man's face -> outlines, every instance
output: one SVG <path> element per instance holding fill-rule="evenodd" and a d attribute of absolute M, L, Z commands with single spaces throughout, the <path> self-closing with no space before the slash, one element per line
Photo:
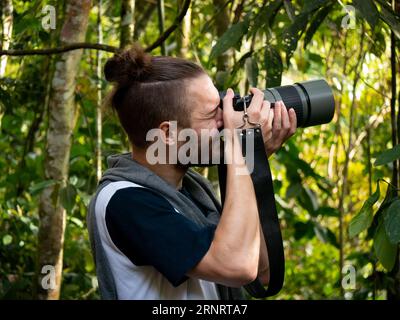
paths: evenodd
<path fill-rule="evenodd" d="M 220 99 L 219 93 L 209 76 L 203 75 L 190 81 L 188 85 L 188 98 L 189 108 L 192 112 L 191 117 L 191 128 L 195 130 L 200 134 L 201 129 L 218 129 L 222 127 L 223 123 L 222 111 L 219 107 Z"/>
<path fill-rule="evenodd" d="M 212 156 L 219 155 L 219 130 L 223 125 L 223 118 L 222 109 L 219 108 L 220 100 L 219 92 L 214 85 L 211 79 L 208 75 L 203 75 L 191 80 L 187 88 L 187 93 L 188 109 L 191 110 L 191 127 L 197 134 L 199 138 L 198 142 L 199 144 L 199 156 L 207 148 L 209 153 L 208 161 L 210 161 Z"/>

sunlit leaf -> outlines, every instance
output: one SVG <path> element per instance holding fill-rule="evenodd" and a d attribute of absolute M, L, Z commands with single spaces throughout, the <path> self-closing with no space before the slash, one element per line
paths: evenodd
<path fill-rule="evenodd" d="M 7 234 L 8 235 L 4 235 L 2 239 L 3 245 L 6 246 L 10 244 L 11 244 L 11 243 L 13 239 L 13 237 L 11 235 Z"/>
<path fill-rule="evenodd" d="M 386 150 L 377 156 L 376 160 L 374 164 L 376 166 L 378 166 L 386 164 L 394 161 L 400 158 L 400 144 L 398 145 L 397 145 L 393 148 Z"/>
<path fill-rule="evenodd" d="M 400 17 L 395 14 L 390 6 L 388 6 L 386 2 L 382 1 L 379 1 L 381 8 L 380 16 L 382 20 L 386 23 L 387 23 L 398 39 L 400 39 Z"/>
<path fill-rule="evenodd" d="M 215 58 L 222 54 L 229 49 L 235 46 L 242 38 L 247 31 L 248 30 L 249 22 L 246 18 L 245 20 L 233 25 L 219 38 L 216 44 L 212 49 L 210 55 L 210 60 Z"/>
<path fill-rule="evenodd" d="M 333 5 L 329 5 L 325 7 L 324 7 L 320 10 L 317 13 L 314 17 L 311 23 L 306 32 L 304 39 L 304 49 L 305 49 L 312 39 L 314 35 L 329 13 L 332 9 Z"/>
<path fill-rule="evenodd" d="M 60 190 L 60 199 L 62 206 L 66 209 L 68 213 L 70 213 L 74 207 L 77 193 L 76 189 L 73 185 L 69 184 Z"/>
<path fill-rule="evenodd" d="M 397 245 L 392 244 L 389 240 L 383 223 L 382 218 L 378 225 L 374 238 L 374 250 L 379 260 L 387 271 L 391 271 L 394 265 L 396 257 L 397 251 Z"/>
<path fill-rule="evenodd" d="M 48 180 L 42 181 L 33 185 L 29 188 L 31 195 L 35 195 L 39 193 L 44 189 L 57 183 L 57 181 L 52 179 Z"/>
<path fill-rule="evenodd" d="M 264 58 L 264 65 L 267 73 L 266 82 L 266 88 L 278 86 L 281 84 L 281 79 L 283 70 L 283 66 L 281 57 L 278 51 L 275 47 L 269 45 L 265 47 Z"/>
<path fill-rule="evenodd" d="M 392 244 L 396 244 L 400 242 L 400 199 L 396 199 L 390 206 L 387 210 L 387 211 L 384 217 L 384 221 L 386 233 L 389 239 Z"/>
<path fill-rule="evenodd" d="M 373 30 L 379 18 L 379 13 L 373 1 L 371 0 L 353 0 L 353 4 L 356 8 L 367 21 L 371 27 Z"/>
<path fill-rule="evenodd" d="M 366 200 L 358 214 L 351 220 L 349 227 L 349 237 L 351 238 L 357 235 L 361 232 L 367 229 L 371 224 L 373 220 L 373 215 L 372 208 L 374 204 L 378 201 L 380 194 L 379 182 L 378 181 L 376 191 Z"/>

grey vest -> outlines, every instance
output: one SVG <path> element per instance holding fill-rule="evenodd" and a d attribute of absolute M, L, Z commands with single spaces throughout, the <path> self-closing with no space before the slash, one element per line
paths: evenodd
<path fill-rule="evenodd" d="M 95 261 L 97 275 L 101 297 L 104 299 L 118 299 L 118 295 L 116 289 L 109 262 L 101 243 L 99 232 L 97 226 L 95 212 L 95 204 L 97 196 L 102 189 L 111 182 L 120 181 L 129 181 L 151 189 L 157 192 L 162 196 L 183 215 L 197 224 L 201 226 L 212 225 L 217 225 L 222 209 L 220 204 L 208 180 L 193 170 L 189 169 L 185 175 L 182 184 L 186 189 L 202 206 L 208 213 L 206 217 L 199 208 L 192 203 L 188 198 L 150 170 L 142 166 L 131 158 L 131 153 L 110 156 L 107 160 L 109 168 L 105 171 L 97 189 L 96 193 L 91 200 L 87 217 L 87 222 L 92 250 Z M 244 293 L 242 289 L 230 288 L 217 284 L 221 299 L 225 300 L 230 299 L 244 299 Z"/>

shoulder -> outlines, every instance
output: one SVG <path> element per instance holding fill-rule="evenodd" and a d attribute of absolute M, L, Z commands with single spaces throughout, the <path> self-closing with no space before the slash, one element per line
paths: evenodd
<path fill-rule="evenodd" d="M 118 211 L 131 208 L 141 209 L 139 207 L 144 207 L 148 209 L 152 209 L 156 208 L 161 209 L 166 209 L 170 210 L 172 207 L 167 200 L 156 191 L 128 181 L 119 181 L 117 182 L 113 182 L 104 187 L 99 193 L 96 202 L 96 211 L 98 210 L 103 211 L 108 210 L 118 209 Z"/>

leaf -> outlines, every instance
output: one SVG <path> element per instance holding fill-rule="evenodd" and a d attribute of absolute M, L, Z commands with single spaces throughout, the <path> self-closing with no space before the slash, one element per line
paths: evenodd
<path fill-rule="evenodd" d="M 312 21 L 306 32 L 306 34 L 304 38 L 304 49 L 305 49 L 312 39 L 312 38 L 320 26 L 327 16 L 331 10 L 332 9 L 332 5 L 328 5 L 317 12 Z"/>
<path fill-rule="evenodd" d="M 308 13 L 306 14 L 302 14 L 298 15 L 293 23 L 287 28 L 283 32 L 281 38 L 281 44 L 284 49 L 286 53 L 286 62 L 289 66 L 290 59 L 297 47 L 297 44 L 307 25 L 308 21 Z"/>
<path fill-rule="evenodd" d="M 367 21 L 371 27 L 373 31 L 377 22 L 379 18 L 379 13 L 373 1 L 371 0 L 353 0 L 353 4 L 360 13 Z"/>
<path fill-rule="evenodd" d="M 79 227 L 81 228 L 85 227 L 84 226 L 83 222 L 79 219 L 75 217 L 70 217 L 69 220 Z"/>
<path fill-rule="evenodd" d="M 35 184 L 29 188 L 29 190 L 32 196 L 33 196 L 39 193 L 44 189 L 57 183 L 57 181 L 52 179 L 48 180 L 42 181 L 36 184 Z"/>
<path fill-rule="evenodd" d="M 393 11 L 390 6 L 389 6 L 385 3 L 382 1 L 378 1 L 381 5 L 381 9 L 380 16 L 383 21 L 389 26 L 396 36 L 396 37 L 400 39 L 400 19 Z"/>
<path fill-rule="evenodd" d="M 400 144 L 398 145 L 397 145 L 393 148 L 386 150 L 377 156 L 374 166 L 378 166 L 386 164 L 394 161 L 399 158 L 400 158 Z"/>
<path fill-rule="evenodd" d="M 292 198 L 296 197 L 300 195 L 302 190 L 302 186 L 301 183 L 291 183 L 288 187 L 286 191 L 286 198 Z"/>
<path fill-rule="evenodd" d="M 264 64 L 267 75 L 266 78 L 266 87 L 268 88 L 273 87 L 280 86 L 283 69 L 282 59 L 278 51 L 275 47 L 269 45 L 265 47 L 264 58 Z"/>
<path fill-rule="evenodd" d="M 210 60 L 214 59 L 232 47 L 233 47 L 242 39 L 243 35 L 247 32 L 249 26 L 249 22 L 246 18 L 245 20 L 231 26 L 218 40 L 216 44 L 212 49 L 210 55 Z"/>
<path fill-rule="evenodd" d="M 349 237 L 351 238 L 357 235 L 361 232 L 368 228 L 371 224 L 373 220 L 373 215 L 372 208 L 374 204 L 378 201 L 380 195 L 379 180 L 377 183 L 377 188 L 375 192 L 366 200 L 358 214 L 352 219 L 349 225 Z"/>
<path fill-rule="evenodd" d="M 252 57 L 250 57 L 246 59 L 245 64 L 245 68 L 247 79 L 249 82 L 250 87 L 256 87 L 257 85 L 258 79 L 258 75 L 259 71 L 257 61 Z"/>
<path fill-rule="evenodd" d="M 324 206 L 326 207 L 321 207 L 316 211 L 316 215 L 326 216 L 333 217 L 337 217 L 339 216 L 339 212 L 338 209 L 330 207 L 328 207 Z"/>
<path fill-rule="evenodd" d="M 75 201 L 77 193 L 76 189 L 73 185 L 69 184 L 60 190 L 60 200 L 62 205 L 67 211 L 69 213 L 71 212 L 75 205 Z"/>
<path fill-rule="evenodd" d="M 329 2 L 326 0 L 305 0 L 304 3 L 304 7 L 303 12 L 305 13 L 309 13 L 316 10 L 317 9 L 321 8 L 326 2 Z"/>
<path fill-rule="evenodd" d="M 315 213 L 319 206 L 317 197 L 314 191 L 309 188 L 305 187 L 302 187 L 302 191 L 298 199 L 301 206 L 308 211 L 311 215 L 315 216 Z"/>
<path fill-rule="evenodd" d="M 384 221 L 386 233 L 388 237 L 388 238 L 392 244 L 398 244 L 400 241 L 400 199 L 396 199 L 390 206 L 387 210 L 386 214 L 384 217 Z"/>
<path fill-rule="evenodd" d="M 297 15 L 293 23 L 288 27 L 284 30 L 281 36 L 281 44 L 284 49 L 286 53 L 286 62 L 289 66 L 290 59 L 297 47 L 298 42 L 304 32 L 312 14 L 314 12 L 322 6 L 328 1 L 326 0 L 306 0 L 302 12 L 298 15 Z"/>
<path fill-rule="evenodd" d="M 253 25 L 250 31 L 249 35 L 252 36 L 266 25 L 269 26 L 275 16 L 276 11 L 278 10 L 281 4 L 281 0 L 276 0 L 278 1 L 273 1 L 269 4 L 265 6 L 263 6 L 253 19 Z"/>
<path fill-rule="evenodd" d="M 11 235 L 7 234 L 8 235 L 4 235 L 2 239 L 3 245 L 6 246 L 10 244 L 11 244 L 12 240 L 13 239 Z"/>
<path fill-rule="evenodd" d="M 377 28 L 377 31 L 374 32 L 373 37 L 373 41 L 374 45 L 371 47 L 371 51 L 374 55 L 378 57 L 382 56 L 385 52 L 386 48 L 386 41 L 385 37 L 382 32 L 379 32 Z"/>
<path fill-rule="evenodd" d="M 106 138 L 105 137 L 104 142 L 111 145 L 121 145 L 122 142 L 121 141 L 110 138 Z"/>
<path fill-rule="evenodd" d="M 318 223 L 316 222 L 315 221 L 314 231 L 316 235 L 319 240 L 325 243 L 329 243 L 330 244 L 337 248 L 339 248 L 339 244 L 337 240 L 336 235 L 328 228 L 324 227 Z"/>
<path fill-rule="evenodd" d="M 298 240 L 304 237 L 311 239 L 314 235 L 314 227 L 312 222 L 308 221 L 309 222 L 296 222 L 294 225 L 294 230 L 295 228 L 294 235 L 295 240 Z"/>
<path fill-rule="evenodd" d="M 378 227 L 374 237 L 374 249 L 377 256 L 379 260 L 386 270 L 390 272 L 393 268 L 395 261 L 397 253 L 397 245 L 392 244 L 389 240 L 386 233 L 384 226 L 383 220 L 381 219 L 378 225 Z"/>

